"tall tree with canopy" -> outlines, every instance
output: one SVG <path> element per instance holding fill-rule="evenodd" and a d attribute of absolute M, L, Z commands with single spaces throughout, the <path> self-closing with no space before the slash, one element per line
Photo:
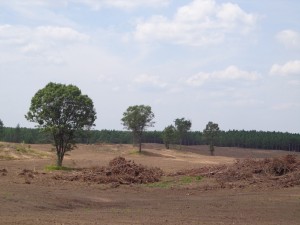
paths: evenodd
<path fill-rule="evenodd" d="M 37 127 L 41 128 L 46 131 L 51 133 L 53 137 L 57 155 L 57 166 L 62 166 L 62 163 L 65 153 L 75 148 L 75 132 L 83 129 L 87 126 L 93 126 L 96 119 L 96 112 L 94 108 L 93 102 L 87 95 L 83 95 L 78 87 L 71 85 L 67 85 L 49 82 L 44 88 L 39 90 L 32 98 L 30 108 L 28 112 L 25 116 L 26 119 L 32 122 L 38 123 Z"/>
<path fill-rule="evenodd" d="M 125 112 L 123 114 L 123 118 L 121 119 L 123 126 L 127 129 L 132 131 L 135 140 L 139 145 L 139 152 L 141 152 L 142 144 L 142 139 L 144 131 L 149 127 L 153 127 L 155 122 L 153 120 L 155 116 L 154 115 L 150 106 L 140 105 L 136 105 L 132 106 L 129 106 Z"/>
<path fill-rule="evenodd" d="M 166 149 L 169 149 L 170 148 L 170 144 L 174 142 L 176 135 L 176 128 L 172 125 L 168 125 L 170 126 L 165 127 L 164 131 L 163 129 L 163 133 L 162 135 L 163 139 Z"/>
<path fill-rule="evenodd" d="M 209 144 L 210 147 L 209 147 L 211 155 L 213 156 L 214 154 L 214 144 L 215 140 L 219 137 L 220 131 L 219 127 L 217 123 L 209 122 L 208 123 L 203 131 L 203 134 L 206 139 L 208 140 Z"/>
<path fill-rule="evenodd" d="M 191 128 L 192 124 L 190 120 L 186 120 L 185 118 L 177 118 L 175 121 L 175 126 L 178 136 L 180 145 L 180 149 L 183 142 L 184 137 L 186 136 L 188 132 Z"/>

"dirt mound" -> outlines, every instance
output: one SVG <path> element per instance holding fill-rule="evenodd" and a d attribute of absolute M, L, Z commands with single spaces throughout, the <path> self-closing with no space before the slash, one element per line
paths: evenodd
<path fill-rule="evenodd" d="M 19 176 L 25 177 L 24 178 L 26 184 L 31 184 L 31 181 L 36 177 L 34 176 L 39 174 L 39 173 L 35 171 L 27 169 L 23 169 L 22 172 L 19 173 Z"/>
<path fill-rule="evenodd" d="M 108 167 L 100 167 L 86 168 L 75 171 L 62 174 L 58 174 L 53 176 L 54 179 L 62 180 L 75 181 L 80 181 L 106 184 L 111 182 L 115 187 L 119 184 L 147 183 L 158 182 L 163 174 L 162 169 L 156 168 L 149 168 L 142 165 L 139 165 L 129 160 L 129 161 L 122 157 L 118 157 L 110 161 Z"/>
<path fill-rule="evenodd" d="M 8 172 L 6 169 L 2 169 L 1 168 L 0 173 L 2 176 L 6 176 Z"/>
<path fill-rule="evenodd" d="M 283 157 L 259 160 L 252 159 L 238 160 L 232 165 L 227 166 L 225 165 L 214 166 L 177 172 L 177 173 L 170 175 L 184 175 L 210 177 L 216 178 L 216 179 L 222 188 L 233 188 L 238 187 L 242 188 L 250 185 L 258 187 L 291 187 L 295 186 L 300 185 L 300 160 L 293 155 L 287 155 Z"/>
<path fill-rule="evenodd" d="M 35 178 L 33 177 L 39 173 L 36 171 L 31 170 L 27 169 L 23 169 L 22 172 L 19 173 L 19 176 L 26 176 L 31 178 Z"/>

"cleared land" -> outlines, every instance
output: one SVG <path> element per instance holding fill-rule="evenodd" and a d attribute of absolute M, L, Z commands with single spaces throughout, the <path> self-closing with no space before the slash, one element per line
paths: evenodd
<path fill-rule="evenodd" d="M 222 186 L 215 176 L 200 176 L 190 173 L 207 168 L 218 168 L 221 164 L 225 168 L 231 168 L 235 163 L 237 159 L 261 159 L 284 156 L 289 152 L 277 151 L 268 151 L 232 148 L 216 148 L 216 157 L 210 157 L 207 146 L 184 147 L 180 150 L 165 150 L 162 145 L 145 144 L 143 154 L 138 154 L 135 148 L 130 145 L 79 145 L 77 149 L 69 153 L 64 160 L 64 166 L 77 169 L 69 171 L 47 171 L 44 167 L 55 163 L 55 156 L 51 145 L 23 145 L 0 143 L 0 224 L 296 224 L 300 224 L 300 186 L 296 184 L 288 188 L 276 185 L 276 176 L 266 183 L 258 173 L 255 183 L 249 184 L 244 180 Z M 134 184 L 120 185 L 115 183 L 100 183 L 82 179 L 86 170 L 79 168 L 105 167 L 104 173 L 108 171 L 109 162 L 119 155 L 137 165 L 141 164 L 148 167 L 160 167 L 164 173 L 160 182 L 148 184 Z M 223 176 L 224 170 L 215 170 L 210 169 L 208 175 L 212 172 Z M 74 179 L 66 179 L 72 175 Z"/>

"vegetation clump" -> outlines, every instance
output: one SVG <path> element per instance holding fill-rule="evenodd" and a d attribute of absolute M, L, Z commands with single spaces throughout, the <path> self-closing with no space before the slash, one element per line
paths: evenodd
<path fill-rule="evenodd" d="M 212 156 L 214 156 L 214 145 L 217 138 L 219 137 L 220 131 L 219 127 L 217 123 L 214 123 L 210 121 L 206 126 L 207 127 L 203 130 L 203 134 L 206 140 L 208 141 L 209 145 L 209 149 Z"/>
<path fill-rule="evenodd" d="M 140 105 L 135 105 L 127 108 L 127 110 L 123 113 L 123 117 L 121 120 L 123 125 L 127 130 L 131 130 L 133 134 L 134 140 L 136 142 L 139 144 L 139 152 L 141 152 L 142 146 L 142 141 L 143 135 L 147 128 L 149 127 L 153 127 L 155 122 L 153 120 L 155 116 L 150 106 Z"/>
<path fill-rule="evenodd" d="M 51 134 L 53 138 L 57 156 L 57 166 L 62 166 L 62 163 L 65 153 L 75 148 L 75 133 L 84 129 L 88 129 L 93 126 L 96 119 L 96 112 L 94 108 L 93 102 L 87 95 L 83 95 L 78 87 L 71 85 L 58 84 L 50 82 L 42 89 L 37 92 L 32 99 L 29 111 L 24 117 L 28 120 L 37 123 L 38 127 Z"/>
<path fill-rule="evenodd" d="M 178 143 L 179 143 L 179 148 L 181 149 L 182 144 L 183 146 L 183 141 L 187 138 L 192 125 L 191 121 L 184 118 L 178 118 L 174 120 L 175 126 L 172 125 L 166 126 L 162 133 L 162 138 L 165 145 L 166 149 L 169 149 L 171 144 Z"/>
<path fill-rule="evenodd" d="M 63 166 L 49 165 L 50 166 L 46 166 L 45 169 L 47 171 L 70 171 L 73 169 L 68 167 Z"/>
<path fill-rule="evenodd" d="M 192 124 L 190 120 L 186 120 L 185 118 L 178 118 L 173 122 L 175 122 L 175 126 L 178 138 L 179 138 L 180 150 L 181 148 L 182 143 L 183 145 L 183 138 L 187 136 L 188 132 L 191 128 Z"/>

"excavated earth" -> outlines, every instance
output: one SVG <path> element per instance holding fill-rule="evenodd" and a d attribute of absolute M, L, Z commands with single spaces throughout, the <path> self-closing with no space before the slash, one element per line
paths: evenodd
<path fill-rule="evenodd" d="M 182 224 L 300 224 L 300 166 L 299 153 L 290 153 L 279 151 L 267 151 L 257 150 L 217 148 L 215 158 L 207 155 L 207 146 L 187 147 L 181 150 L 166 150 L 160 145 L 145 145 L 143 153 L 139 155 L 131 145 L 80 145 L 78 149 L 67 154 L 64 163 L 68 170 L 58 171 L 44 169 L 55 162 L 55 157 L 50 145 L 33 145 L 27 148 L 15 146 L 8 148 L 6 143 L 1 145 L 5 147 L 6 157 L 0 160 L 0 224 Z"/>

